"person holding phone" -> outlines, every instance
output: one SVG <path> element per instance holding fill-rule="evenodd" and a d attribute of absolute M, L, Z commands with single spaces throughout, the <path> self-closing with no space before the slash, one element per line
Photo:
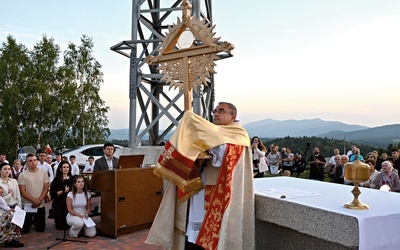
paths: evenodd
<path fill-rule="evenodd" d="M 260 165 L 262 164 L 266 165 L 265 159 L 266 153 L 266 148 L 263 144 L 259 137 L 255 136 L 251 139 L 252 154 L 253 158 L 253 172 L 254 178 L 260 178 L 264 177 L 264 172 L 261 168 L 260 170 Z M 263 161 L 265 162 L 260 162 Z"/>

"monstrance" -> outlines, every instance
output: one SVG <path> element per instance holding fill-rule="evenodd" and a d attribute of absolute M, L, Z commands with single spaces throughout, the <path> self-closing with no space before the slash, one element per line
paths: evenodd
<path fill-rule="evenodd" d="M 214 38 L 215 33 L 213 31 L 215 25 L 211 27 L 203 20 L 194 18 L 190 14 L 192 7 L 188 0 L 184 0 L 181 5 L 182 11 L 182 21 L 178 18 L 177 24 L 170 27 L 162 43 L 157 56 L 148 56 L 146 62 L 150 65 L 159 64 L 159 68 L 163 74 L 162 80 L 164 80 L 170 85 L 170 89 L 173 87 L 184 91 L 184 110 L 192 110 L 192 96 L 191 92 L 193 88 L 197 93 L 197 88 L 203 84 L 207 86 L 207 79 L 212 75 L 209 73 L 217 73 L 214 71 L 215 61 L 220 58 L 216 55 L 220 52 L 224 52 L 228 53 L 234 49 L 234 45 L 228 42 L 217 43 L 220 38 Z"/>

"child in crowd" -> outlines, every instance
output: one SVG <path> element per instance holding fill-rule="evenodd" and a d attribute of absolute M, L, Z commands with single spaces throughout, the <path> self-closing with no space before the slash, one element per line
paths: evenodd
<path fill-rule="evenodd" d="M 76 157 L 75 155 L 71 155 L 69 158 L 71 167 L 71 170 L 72 176 L 76 176 L 80 174 L 79 171 L 80 171 L 79 167 L 76 163 Z"/>
<path fill-rule="evenodd" d="M 84 171 L 83 169 L 82 173 L 93 173 L 94 167 L 94 158 L 93 156 L 89 156 L 88 158 L 88 162 L 85 166 Z"/>

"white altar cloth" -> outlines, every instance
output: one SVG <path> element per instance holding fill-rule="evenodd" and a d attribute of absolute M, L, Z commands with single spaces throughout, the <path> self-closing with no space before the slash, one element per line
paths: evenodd
<path fill-rule="evenodd" d="M 254 179 L 254 191 L 256 194 L 295 203 L 336 213 L 354 217 L 357 219 L 359 226 L 359 249 L 363 250 L 366 249 L 400 249 L 400 193 L 387 192 L 383 191 L 365 188 L 360 188 L 361 194 L 359 197 L 359 202 L 369 205 L 369 210 L 356 210 L 344 208 L 344 204 L 353 201 L 353 197 L 351 190 L 355 187 L 346 185 L 323 182 L 305 179 L 290 177 L 272 177 L 270 178 L 258 178 Z"/>

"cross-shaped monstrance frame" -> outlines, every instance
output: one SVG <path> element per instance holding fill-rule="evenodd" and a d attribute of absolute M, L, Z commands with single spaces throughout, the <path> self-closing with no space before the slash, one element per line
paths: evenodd
<path fill-rule="evenodd" d="M 188 0 L 184 0 L 181 5 L 182 11 L 182 22 L 178 17 L 178 22 L 171 27 L 163 40 L 158 56 L 148 56 L 146 62 L 150 65 L 159 64 L 159 68 L 164 75 L 162 79 L 169 83 L 171 88 L 175 88 L 179 87 L 180 91 L 184 90 L 184 110 L 192 110 L 192 91 L 193 87 L 197 91 L 197 87 L 203 84 L 207 85 L 207 80 L 214 72 L 215 60 L 219 59 L 217 54 L 221 52 L 229 53 L 234 49 L 234 45 L 228 42 L 217 43 L 220 38 L 214 38 L 213 30 L 215 26 L 210 27 L 205 21 L 196 19 L 190 15 L 192 7 Z M 201 45 L 196 45 L 194 42 L 195 39 L 201 41 Z"/>

